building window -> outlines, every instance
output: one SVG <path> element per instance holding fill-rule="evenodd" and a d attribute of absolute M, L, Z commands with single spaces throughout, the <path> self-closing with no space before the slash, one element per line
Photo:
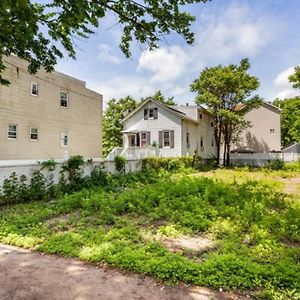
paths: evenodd
<path fill-rule="evenodd" d="M 199 113 L 199 119 L 202 120 L 203 116 L 202 117 L 202 113 Z"/>
<path fill-rule="evenodd" d="M 8 127 L 8 139 L 12 139 L 13 140 L 17 139 L 17 125 L 13 124 L 9 124 Z"/>
<path fill-rule="evenodd" d="M 270 129 L 270 133 L 274 133 L 275 131 L 275 129 Z"/>
<path fill-rule="evenodd" d="M 38 84 L 34 82 L 31 82 L 31 95 L 34 96 L 38 96 Z"/>
<path fill-rule="evenodd" d="M 69 140 L 68 139 L 68 133 L 66 132 L 61 132 L 61 147 L 67 147 L 68 145 Z"/>
<path fill-rule="evenodd" d="M 60 94 L 60 105 L 63 107 L 67 108 L 68 106 L 68 93 L 63 91 L 61 91 Z"/>
<path fill-rule="evenodd" d="M 38 128 L 34 127 L 30 128 L 30 140 L 32 140 L 37 141 L 38 139 Z"/>
<path fill-rule="evenodd" d="M 152 119 L 158 119 L 158 109 L 156 108 L 152 108 L 148 109 L 144 109 L 144 118 L 145 120 Z"/>
<path fill-rule="evenodd" d="M 202 152 L 204 149 L 203 137 L 201 137 L 200 142 L 200 148 Z"/>
<path fill-rule="evenodd" d="M 170 147 L 170 131 L 163 131 L 163 147 L 166 148 Z"/>
<path fill-rule="evenodd" d="M 214 123 L 212 121 L 211 123 L 211 127 L 214 127 Z"/>
<path fill-rule="evenodd" d="M 141 138 L 140 143 L 141 147 L 146 147 L 147 145 L 147 133 L 146 132 L 142 132 L 141 134 Z"/>
<path fill-rule="evenodd" d="M 189 132 L 187 132 L 186 135 L 186 143 L 188 149 L 190 146 L 190 139 Z"/>

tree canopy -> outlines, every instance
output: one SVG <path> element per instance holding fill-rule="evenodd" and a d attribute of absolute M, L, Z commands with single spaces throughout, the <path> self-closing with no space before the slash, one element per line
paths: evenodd
<path fill-rule="evenodd" d="M 289 76 L 289 80 L 293 85 L 294 88 L 299 88 L 300 90 L 300 66 L 296 66 L 298 67 L 295 67 L 295 72 L 291 75 Z"/>
<path fill-rule="evenodd" d="M 249 74 L 250 63 L 248 59 L 242 59 L 239 65 L 231 64 L 227 66 L 217 65 L 219 66 L 206 68 L 201 72 L 199 77 L 191 84 L 191 90 L 197 93 L 195 102 L 200 105 L 204 104 L 214 117 L 215 135 L 215 140 L 217 149 L 216 158 L 218 163 L 221 155 L 221 145 L 223 144 L 224 150 L 223 165 L 229 165 L 229 156 L 231 144 L 235 141 L 239 133 L 244 127 L 249 125 L 244 121 L 242 113 L 236 109 L 238 104 L 244 104 L 250 107 L 259 103 L 258 97 L 250 97 L 252 93 L 259 87 L 259 82 L 258 78 Z"/>
<path fill-rule="evenodd" d="M 120 48 L 126 56 L 130 57 L 130 44 L 134 40 L 141 44 L 145 44 L 151 49 L 158 47 L 158 42 L 167 34 L 175 32 L 182 36 L 188 44 L 194 43 L 194 35 L 189 28 L 195 17 L 181 9 L 184 5 L 195 3 L 204 3 L 210 0 L 183 0 L 179 1 L 157 0 L 134 1 L 128 0 L 74 0 L 70 1 L 64 0 L 46 1 L 42 4 L 27 0 L 0 0 L 0 84 L 10 84 L 1 74 L 5 67 L 1 56 L 13 54 L 29 62 L 28 70 L 33 74 L 42 66 L 48 71 L 52 71 L 58 59 L 63 57 L 63 50 L 74 59 L 76 53 L 73 40 L 77 37 L 86 38 L 93 33 L 93 30 L 101 25 L 101 20 L 110 13 L 114 13 L 122 27 L 123 32 L 120 43 Z"/>
<path fill-rule="evenodd" d="M 273 104 L 282 109 L 281 116 L 281 135 L 282 145 L 287 145 L 292 142 L 300 142 L 300 97 L 293 97 L 295 98 L 285 99 L 284 100 L 276 99 Z"/>

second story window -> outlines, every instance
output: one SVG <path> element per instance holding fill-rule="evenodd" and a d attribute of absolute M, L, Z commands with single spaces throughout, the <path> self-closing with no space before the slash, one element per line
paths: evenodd
<path fill-rule="evenodd" d="M 153 119 L 158 119 L 158 109 L 156 108 L 151 108 L 149 109 L 144 109 L 144 120 Z"/>
<path fill-rule="evenodd" d="M 30 140 L 37 141 L 38 139 L 38 129 L 39 128 L 33 127 L 31 128 L 30 129 Z"/>
<path fill-rule="evenodd" d="M 9 124 L 8 127 L 8 139 L 14 140 L 17 139 L 17 125 L 15 124 Z"/>
<path fill-rule="evenodd" d="M 60 105 L 63 107 L 67 108 L 68 106 L 68 93 L 64 91 L 61 91 L 60 94 Z"/>
<path fill-rule="evenodd" d="M 38 96 L 38 84 L 34 82 L 31 82 L 31 95 L 34 96 Z"/>
<path fill-rule="evenodd" d="M 186 135 L 186 143 L 188 149 L 190 146 L 190 139 L 189 132 L 187 132 Z"/>
<path fill-rule="evenodd" d="M 270 129 L 270 133 L 274 133 L 275 131 L 275 129 Z"/>
<path fill-rule="evenodd" d="M 69 142 L 68 136 L 68 132 L 61 132 L 61 147 L 67 147 Z"/>

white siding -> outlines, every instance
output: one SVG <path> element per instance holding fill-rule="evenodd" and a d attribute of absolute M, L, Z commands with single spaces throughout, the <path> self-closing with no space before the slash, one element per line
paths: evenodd
<path fill-rule="evenodd" d="M 195 151 L 198 152 L 198 126 L 190 121 L 184 120 L 182 123 L 182 156 L 190 156 L 194 155 Z M 187 133 L 189 133 L 189 138 L 190 146 L 191 147 L 187 148 Z"/>
<path fill-rule="evenodd" d="M 170 157 L 181 156 L 181 138 L 182 134 L 181 127 L 181 118 L 168 110 L 150 101 L 124 122 L 123 127 L 124 130 L 135 131 L 141 132 L 142 131 L 147 131 L 151 132 L 150 141 L 150 145 L 154 142 L 159 143 L 159 131 L 166 130 L 174 130 L 174 148 L 163 148 L 159 149 L 159 156 Z M 158 109 L 158 119 L 152 119 L 144 120 L 144 108 L 154 108 L 157 107 Z M 124 136 L 125 140 L 124 141 L 126 147 L 126 133 Z"/>

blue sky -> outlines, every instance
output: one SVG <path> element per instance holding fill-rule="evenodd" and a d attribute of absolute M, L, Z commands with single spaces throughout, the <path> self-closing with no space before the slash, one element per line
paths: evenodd
<path fill-rule="evenodd" d="M 57 70 L 86 81 L 88 87 L 102 94 L 106 103 L 112 96 L 117 98 L 129 95 L 139 98 L 150 95 L 160 89 L 165 96 L 174 96 L 178 104 L 193 103 L 195 95 L 189 91 L 189 85 L 199 74 L 204 67 L 221 64 L 238 63 L 243 57 L 249 57 L 251 64 L 251 73 L 259 77 L 261 84 L 258 94 L 268 101 L 272 101 L 277 97 L 283 98 L 296 95 L 297 91 L 292 88 L 287 79 L 295 66 L 300 64 L 300 0 L 214 0 L 207 3 L 188 6 L 185 9 L 195 15 L 197 19 L 192 28 L 195 33 L 196 42 L 192 46 L 185 44 L 183 39 L 175 34 L 167 35 L 165 41 L 160 42 L 160 48 L 153 52 L 149 52 L 144 45 L 132 44 L 132 57 L 127 60 L 118 47 L 121 35 L 121 30 L 114 15 L 110 15 L 101 21 L 101 27 L 87 40 L 76 40 L 77 56 L 76 62 L 66 57 L 57 64 Z"/>

